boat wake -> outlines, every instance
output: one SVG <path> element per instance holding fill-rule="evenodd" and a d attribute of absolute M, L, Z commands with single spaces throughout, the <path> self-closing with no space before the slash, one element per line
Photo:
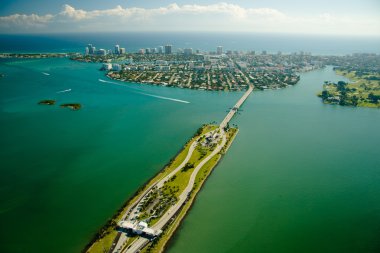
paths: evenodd
<path fill-rule="evenodd" d="M 44 75 L 49 76 L 51 74 L 44 72 L 41 73 Z"/>
<path fill-rule="evenodd" d="M 147 93 L 143 92 L 140 92 L 142 91 L 136 88 L 132 87 L 131 87 L 127 85 L 121 84 L 116 82 L 104 80 L 103 79 L 99 79 L 98 78 L 99 82 L 106 83 L 108 83 L 117 85 L 130 88 L 131 89 L 136 90 L 135 93 L 160 99 L 168 100 L 170 101 L 184 103 L 191 103 L 188 101 L 182 100 L 168 97 L 160 96 Z"/>
<path fill-rule="evenodd" d="M 57 93 L 61 93 L 70 92 L 71 90 L 72 89 L 68 89 L 64 90 L 56 92 Z"/>
<path fill-rule="evenodd" d="M 140 94 L 148 96 L 157 98 L 166 100 L 175 101 L 173 102 L 187 103 L 187 104 L 191 102 L 187 101 L 186 101 L 172 98 L 160 96 L 150 94 L 141 92 L 137 92 Z"/>

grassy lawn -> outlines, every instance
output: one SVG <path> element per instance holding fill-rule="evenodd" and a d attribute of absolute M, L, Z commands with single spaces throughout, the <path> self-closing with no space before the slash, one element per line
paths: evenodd
<path fill-rule="evenodd" d="M 109 234 L 108 234 L 100 240 L 96 241 L 92 246 L 87 252 L 92 253 L 96 253 L 100 252 L 103 253 L 104 251 L 104 249 L 109 249 L 111 246 L 114 239 L 117 234 L 117 231 L 112 229 Z"/>

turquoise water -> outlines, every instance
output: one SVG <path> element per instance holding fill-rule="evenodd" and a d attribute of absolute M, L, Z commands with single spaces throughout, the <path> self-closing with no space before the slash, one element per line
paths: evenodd
<path fill-rule="evenodd" d="M 97 70 L 101 65 L 72 62 L 66 59 L 46 59 L 42 60 L 9 60 L 0 62 L 0 73 L 7 75 L 0 79 L 0 157 L 2 164 L 0 171 L 0 253 L 32 252 L 79 252 L 92 236 L 135 190 L 161 169 L 177 152 L 202 123 L 207 123 L 214 120 L 219 121 L 224 117 L 225 111 L 241 94 L 234 93 L 205 92 L 131 84 L 123 86 L 99 82 L 98 78 L 105 79 L 104 74 Z M 84 107 L 77 112 L 58 107 L 60 103 L 79 102 Z M 189 101 L 188 104 L 161 99 L 140 94 L 140 92 Z M 36 104 L 43 99 L 57 99 L 58 106 L 40 106 Z M 70 88 L 70 92 L 56 93 Z"/>
<path fill-rule="evenodd" d="M 221 120 L 230 106 L 240 97 L 241 93 L 206 92 L 132 84 L 123 86 L 98 81 L 105 78 L 98 65 L 73 62 L 66 59 L 47 59 L 43 60 L 9 60 L 0 62 L 0 72 L 7 75 L 0 79 L 0 157 L 2 164 L 0 171 L 0 252 L 8 253 L 31 252 L 79 252 L 97 230 L 140 185 L 162 168 L 177 152 L 202 123 Z M 300 83 L 294 87 L 279 91 L 256 92 L 244 103 L 242 114 L 233 119 L 240 126 L 240 131 L 230 150 L 210 177 L 170 247 L 170 252 L 379 252 L 378 236 L 380 232 L 380 201 L 379 110 L 325 105 L 315 96 L 324 80 L 336 81 L 341 79 L 328 69 L 303 74 Z M 78 112 L 58 107 L 59 103 L 78 102 L 84 106 Z M 37 101 L 50 98 L 58 100 L 56 106 L 38 106 Z M 147 96 L 142 93 L 189 101 L 189 104 Z M 70 88 L 70 92 L 56 93 Z"/>
<path fill-rule="evenodd" d="M 376 109 L 355 108 L 325 105 L 315 96 L 324 80 L 336 81 L 343 79 L 334 74 L 330 67 L 326 69 L 302 74 L 300 83 L 294 87 L 278 91 L 256 92 L 247 100 L 243 107 L 244 112 L 233 120 L 240 126 L 239 134 L 226 156 L 210 177 L 169 248 L 168 253 L 205 252 L 209 253 L 234 252 L 319 252 L 371 253 L 380 252 L 380 160 L 379 143 L 380 111 Z"/>

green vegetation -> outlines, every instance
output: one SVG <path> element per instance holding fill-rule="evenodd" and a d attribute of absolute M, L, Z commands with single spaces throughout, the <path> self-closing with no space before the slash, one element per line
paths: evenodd
<path fill-rule="evenodd" d="M 107 236 L 104 236 L 100 243 L 94 243 L 91 248 L 86 252 L 99 252 L 103 253 L 104 251 L 104 249 L 109 249 L 111 246 L 113 241 L 117 234 L 117 231 L 115 230 L 110 230 L 107 234 Z"/>
<path fill-rule="evenodd" d="M 333 56 L 327 57 L 324 61 L 326 65 L 338 66 L 333 68 L 339 76 L 341 75 L 349 79 L 349 83 L 342 81 L 335 83 L 325 81 L 322 92 L 318 94 L 322 99 L 324 103 L 331 104 L 338 104 L 343 106 L 374 107 L 380 108 L 379 100 L 380 98 L 380 56 L 375 54 L 352 54 L 354 55 L 340 56 Z"/>
<path fill-rule="evenodd" d="M 62 108 L 68 108 L 72 110 L 77 110 L 81 109 L 81 104 L 77 103 L 66 103 L 68 104 L 63 104 L 59 106 Z"/>
<path fill-rule="evenodd" d="M 348 71 L 337 69 L 337 74 L 344 76 L 351 80 L 350 84 L 342 81 L 336 82 L 338 83 L 325 82 L 323 91 L 319 95 L 322 99 L 324 103 L 333 104 L 338 104 L 344 106 L 374 107 L 380 108 L 380 75 L 378 72 L 364 71 Z"/>
<path fill-rule="evenodd" d="M 55 105 L 56 101 L 54 100 L 43 100 L 38 103 L 40 105 Z"/>

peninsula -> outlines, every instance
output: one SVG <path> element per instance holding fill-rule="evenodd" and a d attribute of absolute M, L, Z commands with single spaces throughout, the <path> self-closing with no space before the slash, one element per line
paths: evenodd
<path fill-rule="evenodd" d="M 219 125 L 204 125 L 184 147 L 182 151 L 157 175 L 144 186 L 125 205 L 102 229 L 88 246 L 84 252 L 94 253 L 106 251 L 110 253 L 117 252 L 162 252 L 189 209 L 202 185 L 228 149 L 238 132 L 237 128 L 230 128 L 229 122 L 254 89 L 253 85 L 249 83 L 249 88 L 230 111 Z"/>

